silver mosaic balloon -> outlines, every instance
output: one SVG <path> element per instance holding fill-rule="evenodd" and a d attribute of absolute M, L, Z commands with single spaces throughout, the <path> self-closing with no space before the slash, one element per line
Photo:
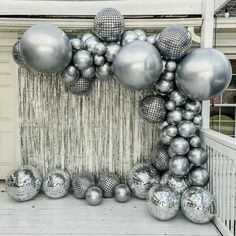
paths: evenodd
<path fill-rule="evenodd" d="M 92 66 L 86 69 L 81 71 L 81 74 L 82 78 L 87 79 L 91 79 L 95 76 L 96 72 L 95 68 L 96 67 Z"/>
<path fill-rule="evenodd" d="M 40 172 L 34 167 L 29 165 L 23 165 L 11 171 L 6 178 L 5 187 L 6 193 L 13 199 L 20 202 L 27 201 L 32 199 L 39 193 L 42 183 L 42 176 Z"/>
<path fill-rule="evenodd" d="M 73 62 L 74 66 L 80 70 L 84 70 L 90 67 L 91 65 L 92 67 L 93 59 L 91 53 L 85 50 L 80 50 L 75 53 L 74 52 L 73 58 Z"/>
<path fill-rule="evenodd" d="M 109 43 L 106 48 L 106 50 L 105 57 L 107 61 L 111 63 L 112 61 L 113 63 L 114 58 L 118 53 L 121 48 L 122 47 L 118 44 L 113 42 L 111 43 Z"/>
<path fill-rule="evenodd" d="M 96 55 L 94 57 L 94 64 L 98 66 L 101 66 L 105 64 L 105 60 L 104 56 L 100 56 Z"/>
<path fill-rule="evenodd" d="M 188 180 L 191 184 L 193 186 L 197 186 L 204 187 L 208 184 L 209 178 L 209 174 L 207 170 L 205 168 L 201 167 L 193 167 L 189 172 L 188 176 Z"/>
<path fill-rule="evenodd" d="M 158 96 L 146 96 L 139 104 L 139 113 L 140 117 L 147 121 L 151 123 L 158 123 L 164 121 L 164 120 L 166 116 L 165 102 L 162 97 Z"/>
<path fill-rule="evenodd" d="M 169 164 L 169 169 L 172 175 L 176 176 L 177 177 L 181 178 L 187 175 L 190 169 L 190 163 L 187 157 L 185 156 L 178 156 L 178 155 L 171 158 Z"/>
<path fill-rule="evenodd" d="M 173 138 L 170 144 L 170 146 L 174 152 L 178 155 L 184 155 L 188 153 L 190 146 L 189 147 L 189 143 L 186 138 L 180 137 L 176 137 L 174 138 Z"/>
<path fill-rule="evenodd" d="M 148 36 L 146 40 L 147 42 L 153 45 L 157 44 L 156 43 L 156 36 L 154 35 L 150 35 L 152 36 Z"/>
<path fill-rule="evenodd" d="M 207 153 L 203 148 L 199 147 L 200 148 L 193 148 L 189 151 L 188 155 L 188 159 L 190 160 L 193 165 L 198 166 L 204 165 L 206 163 L 207 159 L 208 158 Z"/>
<path fill-rule="evenodd" d="M 71 41 L 72 49 L 77 50 L 79 50 L 83 48 L 83 43 L 81 39 L 77 38 L 74 38 L 69 41 Z"/>
<path fill-rule="evenodd" d="M 147 207 L 152 216 L 159 220 L 169 220 L 176 216 L 180 207 L 180 202 L 179 195 L 171 188 L 167 186 L 163 186 L 159 185 L 161 186 L 153 186 L 150 190 L 147 197 Z"/>
<path fill-rule="evenodd" d="M 137 33 L 133 31 L 127 31 L 123 34 L 122 38 L 121 43 L 122 46 L 126 46 L 125 45 L 134 41 L 138 40 L 138 36 L 139 37 Z"/>
<path fill-rule="evenodd" d="M 111 78 L 111 69 L 109 64 L 107 63 L 104 64 L 104 65 L 96 67 L 96 74 L 98 78 L 107 79 Z"/>
<path fill-rule="evenodd" d="M 189 31 L 183 27 L 179 26 L 169 26 L 162 31 L 157 38 L 157 46 L 160 52 L 163 56 L 164 58 L 168 59 L 177 60 L 181 58 L 185 55 L 190 51 L 192 39 L 191 41 L 191 35 Z"/>
<path fill-rule="evenodd" d="M 94 53 L 99 56 L 101 56 L 105 54 L 106 52 L 106 48 L 105 44 L 104 44 L 100 42 L 96 44 L 94 48 Z"/>
<path fill-rule="evenodd" d="M 212 220 L 216 214 L 217 209 L 216 208 L 216 201 L 212 194 L 206 190 L 200 187 L 189 187 L 183 194 L 181 200 L 181 209 L 184 215 L 191 221 L 196 223 L 203 224 L 208 222 Z"/>
<path fill-rule="evenodd" d="M 186 104 L 185 105 L 185 110 L 191 111 L 194 112 L 195 115 L 200 113 L 201 111 L 201 106 L 202 108 L 201 103 L 202 102 L 196 101 L 187 100 Z"/>
<path fill-rule="evenodd" d="M 92 206 L 96 206 L 102 203 L 103 197 L 103 193 L 101 189 L 99 187 L 93 186 L 94 187 L 90 187 L 87 191 L 85 196 L 86 200 L 87 203 Z"/>
<path fill-rule="evenodd" d="M 149 189 L 154 185 L 159 184 L 160 180 L 160 176 L 159 176 L 157 171 L 154 167 L 147 164 L 136 164 L 131 170 L 127 178 L 127 181 L 129 186 L 135 197 L 142 199 L 146 199 Z"/>
<path fill-rule="evenodd" d="M 193 147 L 200 147 L 201 145 L 201 140 L 199 136 L 194 136 L 190 138 L 189 142 L 192 148 Z"/>
<path fill-rule="evenodd" d="M 50 172 L 44 177 L 43 182 L 42 188 L 45 194 L 50 198 L 56 199 L 64 197 L 68 192 L 68 191 L 70 184 L 70 176 L 68 172 L 61 170 L 58 169 Z"/>
<path fill-rule="evenodd" d="M 167 60 L 166 66 L 166 70 L 169 72 L 174 72 L 175 71 L 177 67 L 177 63 L 175 61 L 171 60 L 169 60 L 168 62 Z"/>
<path fill-rule="evenodd" d="M 181 106 L 185 104 L 187 99 L 181 92 L 177 90 L 173 90 L 170 94 L 170 100 L 171 100 L 175 101 L 176 105 L 177 106 Z"/>
<path fill-rule="evenodd" d="M 78 175 L 77 175 L 73 177 L 71 183 L 73 194 L 76 198 L 81 199 L 85 198 L 86 193 L 89 188 L 93 186 L 95 186 L 95 176 L 93 174 L 89 173 L 83 173 Z"/>
<path fill-rule="evenodd" d="M 79 77 L 79 72 L 76 67 L 75 67 L 71 65 L 69 65 L 69 66 L 65 68 L 65 70 L 61 73 L 59 78 L 61 78 L 59 79 L 68 85 L 74 84 L 78 79 Z"/>
<path fill-rule="evenodd" d="M 20 41 L 18 41 L 13 45 L 12 52 L 12 56 L 16 64 L 19 66 L 27 68 L 27 65 L 24 63 L 23 58 L 20 51 Z"/>
<path fill-rule="evenodd" d="M 189 110 L 184 110 L 183 113 L 183 118 L 186 120 L 192 120 L 194 116 L 194 112 Z"/>
<path fill-rule="evenodd" d="M 171 137 L 167 134 L 167 130 L 165 126 L 160 132 L 159 134 L 159 138 L 161 142 L 162 143 L 166 145 L 169 145 L 171 143 L 172 137 Z"/>
<path fill-rule="evenodd" d="M 89 93 L 91 89 L 92 81 L 90 79 L 80 78 L 79 78 L 77 82 L 69 87 L 70 88 L 70 92 L 75 95 L 85 95 Z"/>
<path fill-rule="evenodd" d="M 113 8 L 107 8 L 100 10 L 95 17 L 94 26 L 95 32 L 96 34 L 101 40 L 106 41 L 118 41 L 121 37 L 124 31 L 125 26 L 124 19 L 121 13 L 117 10 Z"/>
<path fill-rule="evenodd" d="M 166 131 L 167 135 L 171 137 L 175 137 L 178 133 L 178 130 L 176 126 L 174 125 L 170 125 L 166 127 Z"/>
<path fill-rule="evenodd" d="M 117 202 L 124 203 L 130 200 L 131 196 L 131 191 L 129 187 L 125 184 L 121 184 L 117 186 L 116 185 L 114 196 L 115 194 L 115 198 Z"/>
<path fill-rule="evenodd" d="M 53 25 L 44 23 L 44 24 L 35 25 L 27 29 L 22 36 L 20 45 L 21 54 L 25 63 L 30 67 L 39 72 L 47 74 L 50 74 L 63 71 L 70 62 L 72 57 L 72 48 L 71 43 L 65 32 Z"/>
<path fill-rule="evenodd" d="M 176 109 L 176 110 L 168 112 L 167 117 L 167 121 L 169 124 L 176 125 L 182 121 L 183 116 L 182 112 Z"/>
<path fill-rule="evenodd" d="M 156 82 L 155 86 L 158 92 L 162 93 L 165 94 L 163 93 L 168 93 L 172 91 L 174 87 L 174 82 L 172 81 L 168 81 L 164 79 L 160 78 L 162 79 L 160 79 Z"/>
<path fill-rule="evenodd" d="M 103 173 L 99 175 L 97 182 L 97 186 L 101 188 L 103 191 L 103 197 L 106 198 L 110 198 L 114 197 L 114 191 L 116 186 L 120 184 L 120 177 L 115 173 Z"/>
<path fill-rule="evenodd" d="M 196 128 L 193 122 L 184 120 L 185 121 L 181 121 L 178 125 L 177 127 L 178 129 L 178 134 L 183 137 L 188 138 L 189 138 L 195 135 L 196 131 Z"/>
<path fill-rule="evenodd" d="M 175 110 L 176 106 L 176 105 L 175 101 L 170 100 L 168 101 L 167 101 L 165 105 L 167 110 L 171 111 Z"/>

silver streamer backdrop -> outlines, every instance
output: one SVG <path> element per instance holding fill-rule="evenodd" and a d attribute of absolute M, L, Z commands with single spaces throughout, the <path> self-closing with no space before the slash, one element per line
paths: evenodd
<path fill-rule="evenodd" d="M 112 172 L 116 171 L 123 176 L 128 174 L 133 165 L 143 161 L 144 157 L 148 157 L 153 147 L 158 142 L 158 130 L 157 125 L 151 124 L 140 119 L 138 113 L 138 103 L 146 95 L 146 92 L 132 92 L 123 88 L 114 80 L 105 80 L 107 81 L 96 80 L 89 96 L 76 96 L 67 91 L 63 83 L 54 76 L 44 76 L 38 73 L 29 71 L 20 67 L 19 72 L 19 115 L 21 142 L 21 152 L 23 163 L 36 163 L 45 173 L 57 166 L 68 169 L 72 173 L 76 171 L 93 171 L 97 172 L 105 170 Z"/>

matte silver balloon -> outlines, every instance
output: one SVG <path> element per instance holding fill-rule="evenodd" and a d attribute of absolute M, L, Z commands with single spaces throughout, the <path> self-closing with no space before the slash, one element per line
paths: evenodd
<path fill-rule="evenodd" d="M 201 111 L 201 102 L 197 101 L 195 101 L 187 100 L 186 105 L 185 103 L 185 108 L 186 110 L 194 112 L 194 114 L 199 114 Z"/>
<path fill-rule="evenodd" d="M 89 32 L 84 34 L 83 34 L 81 38 L 81 40 L 84 44 L 86 40 L 91 37 L 95 37 L 94 34 L 93 34 Z"/>
<path fill-rule="evenodd" d="M 167 122 L 170 124 L 176 125 L 181 122 L 183 117 L 182 112 L 178 110 L 173 110 L 175 111 L 169 111 L 171 112 L 167 113 Z"/>
<path fill-rule="evenodd" d="M 201 145 L 201 140 L 199 136 L 194 136 L 190 138 L 189 142 L 192 148 L 193 147 L 200 147 Z"/>
<path fill-rule="evenodd" d="M 178 133 L 178 130 L 176 126 L 174 125 L 170 125 L 166 127 L 166 131 L 167 135 L 171 137 L 175 137 Z"/>
<path fill-rule="evenodd" d="M 201 167 L 193 167 L 189 172 L 188 176 L 188 180 L 191 184 L 193 186 L 197 186 L 204 187 L 208 184 L 209 178 L 209 174 L 207 170 L 205 168 Z"/>
<path fill-rule="evenodd" d="M 64 197 L 68 192 L 68 191 L 70 184 L 70 176 L 68 172 L 61 170 L 58 169 L 50 172 L 44 177 L 43 182 L 42 189 L 46 195 L 50 198 L 56 199 Z"/>
<path fill-rule="evenodd" d="M 106 52 L 106 47 L 104 43 L 98 42 L 100 43 L 97 43 L 94 47 L 94 53 L 99 56 L 101 56 L 105 54 Z"/>
<path fill-rule="evenodd" d="M 169 146 L 168 151 L 168 153 L 171 158 L 177 155 L 175 151 Z"/>
<path fill-rule="evenodd" d="M 156 43 L 156 36 L 154 35 L 150 35 L 152 36 L 148 36 L 146 40 L 147 42 L 153 45 L 157 44 Z"/>
<path fill-rule="evenodd" d="M 86 79 L 92 79 L 95 75 L 96 71 L 94 66 L 92 66 L 86 69 L 81 71 L 81 76 Z"/>
<path fill-rule="evenodd" d="M 108 63 L 105 63 L 104 65 L 96 67 L 96 74 L 99 78 L 106 79 L 110 78 L 111 76 L 111 69 Z"/>
<path fill-rule="evenodd" d="M 175 101 L 170 100 L 168 101 L 167 101 L 165 105 L 167 110 L 172 111 L 174 111 L 176 107 L 176 105 Z"/>
<path fill-rule="evenodd" d="M 127 31 L 123 34 L 121 44 L 123 46 L 136 40 L 138 40 L 138 34 L 133 31 Z"/>
<path fill-rule="evenodd" d="M 161 78 L 167 81 L 169 81 L 173 82 L 174 78 L 175 78 L 174 73 L 170 72 L 164 72 L 164 74 L 162 74 Z"/>
<path fill-rule="evenodd" d="M 131 196 L 131 191 L 129 187 L 125 184 L 121 184 L 117 186 L 116 185 L 115 192 L 115 198 L 117 202 L 124 203 L 130 200 Z"/>
<path fill-rule="evenodd" d="M 85 196 L 86 200 L 87 203 L 92 206 L 96 206 L 102 203 L 103 197 L 103 193 L 101 189 L 99 187 L 93 186 L 94 187 L 90 187 L 87 191 Z"/>
<path fill-rule="evenodd" d="M 98 66 L 103 66 L 105 64 L 105 60 L 104 56 L 100 56 L 96 55 L 94 57 L 94 64 Z"/>
<path fill-rule="evenodd" d="M 199 114 L 197 115 L 195 115 L 193 119 L 193 123 L 196 125 L 202 125 L 203 121 L 203 117 Z"/>
<path fill-rule="evenodd" d="M 23 202 L 23 201 L 27 201 L 32 199 L 39 193 L 42 183 L 42 176 L 40 172 L 34 167 L 29 165 L 24 165 L 12 170 L 8 175 L 6 178 L 5 187 L 6 192 L 13 200 Z"/>
<path fill-rule="evenodd" d="M 182 121 L 178 124 L 177 129 L 178 127 L 178 134 L 183 137 L 188 138 L 189 138 L 195 135 L 196 131 L 196 128 L 193 122 L 185 120 L 183 121 Z"/>
<path fill-rule="evenodd" d="M 188 155 L 188 159 L 190 160 L 192 164 L 196 166 L 200 166 L 205 164 L 207 160 L 207 153 L 203 148 L 199 147 L 200 148 L 193 148 L 189 151 Z"/>
<path fill-rule="evenodd" d="M 167 60 L 166 66 L 166 70 L 169 72 L 174 72 L 175 71 L 177 67 L 177 63 L 175 61 L 171 60 L 169 60 L 168 62 Z"/>
<path fill-rule="evenodd" d="M 177 177 L 181 178 L 187 175 L 190 169 L 190 163 L 187 157 L 185 156 L 178 156 L 178 155 L 171 158 L 169 164 L 169 169 L 172 175 L 176 176 Z"/>
<path fill-rule="evenodd" d="M 173 138 L 170 144 L 171 147 L 174 152 L 178 155 L 184 155 L 188 153 L 190 146 L 189 148 L 189 143 L 185 138 L 181 137 L 176 137 L 174 138 Z"/>
<path fill-rule="evenodd" d="M 100 42 L 99 41 L 96 37 L 91 37 L 87 39 L 84 43 L 84 49 L 85 49 L 91 53 L 95 53 L 95 45 Z"/>
<path fill-rule="evenodd" d="M 187 99 L 180 91 L 174 90 L 173 90 L 170 95 L 170 100 L 171 100 L 175 101 L 177 106 L 180 106 L 184 105 Z"/>
<path fill-rule="evenodd" d="M 204 100 L 208 100 L 213 97 L 221 93 L 230 83 L 232 76 L 232 70 L 231 65 L 228 59 L 224 54 L 217 50 L 212 48 L 200 48 L 194 50 L 187 55 L 179 64 L 176 73 L 176 82 L 177 86 L 182 93 L 189 98 L 200 101 Z"/>
<path fill-rule="evenodd" d="M 174 86 L 174 82 L 172 81 L 168 81 L 164 79 L 162 79 L 162 78 L 158 80 L 155 85 L 156 89 L 161 93 L 168 93 L 173 90 Z"/>
<path fill-rule="evenodd" d="M 133 90 L 139 90 L 146 89 L 153 85 L 156 81 L 161 73 L 162 67 L 162 63 L 161 58 L 159 53 L 154 46 L 144 41 L 137 41 L 130 43 L 123 47 L 116 56 L 113 63 L 113 72 L 119 82 L 126 88 Z"/>
<path fill-rule="evenodd" d="M 152 216 L 159 220 L 169 220 L 176 216 L 180 207 L 180 199 L 178 194 L 171 188 L 167 186 L 161 186 L 157 185 L 159 186 L 153 186 L 150 190 L 147 197 L 147 205 L 148 209 Z"/>
<path fill-rule="evenodd" d="M 190 110 L 184 110 L 183 113 L 183 118 L 186 120 L 192 120 L 194 116 L 194 112 Z"/>
<path fill-rule="evenodd" d="M 69 66 L 65 68 L 65 70 L 61 73 L 59 78 L 61 78 L 59 79 L 68 85 L 74 84 L 78 79 L 79 77 L 79 72 L 76 67 L 75 67 L 71 65 L 69 65 Z"/>
<path fill-rule="evenodd" d="M 169 136 L 166 131 L 166 127 L 162 129 L 159 134 L 159 138 L 162 143 L 166 145 L 169 145 L 171 143 L 172 137 Z"/>
<path fill-rule="evenodd" d="M 206 190 L 200 187 L 189 187 L 183 194 L 181 200 L 181 209 L 184 215 L 191 221 L 196 223 L 203 224 L 208 222 L 212 220 L 216 214 L 217 209 L 216 208 L 216 201 L 212 194 Z"/>
<path fill-rule="evenodd" d="M 75 50 L 79 50 L 83 48 L 83 43 L 81 39 L 77 38 L 74 38 L 70 40 L 71 42 L 72 48 Z"/>
<path fill-rule="evenodd" d="M 127 178 L 127 181 L 129 186 L 135 197 L 142 199 L 146 199 L 148 192 L 151 187 L 156 184 L 159 184 L 160 178 L 160 177 L 157 172 L 157 170 L 153 167 L 147 164 L 138 164 L 132 168 Z"/>
<path fill-rule="evenodd" d="M 106 50 L 105 57 L 107 61 L 111 63 L 112 61 L 113 63 L 114 58 L 118 53 L 121 48 L 121 46 L 116 43 L 112 42 L 113 43 L 109 43 L 106 48 Z"/>
<path fill-rule="evenodd" d="M 91 53 L 85 50 L 80 50 L 75 53 L 74 52 L 73 58 L 73 62 L 74 66 L 80 70 L 84 70 L 88 68 L 92 65 L 93 61 L 93 59 Z"/>

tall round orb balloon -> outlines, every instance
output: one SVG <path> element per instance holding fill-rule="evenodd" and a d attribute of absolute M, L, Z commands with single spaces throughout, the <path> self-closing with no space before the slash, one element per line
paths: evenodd
<path fill-rule="evenodd" d="M 50 74 L 63 71 L 66 66 L 70 63 L 72 56 L 72 46 L 70 41 L 64 31 L 53 25 L 49 24 L 39 24 L 31 27 L 25 31 L 21 39 L 21 54 L 25 63 L 30 67 L 39 72 L 47 74 Z"/>
<path fill-rule="evenodd" d="M 189 171 L 190 167 L 190 163 L 187 157 L 183 156 L 179 156 L 177 155 L 173 157 L 172 157 L 169 162 L 169 169 L 171 173 L 171 174 L 177 177 L 181 178 L 187 175 Z"/>
<path fill-rule="evenodd" d="M 160 54 L 154 46 L 147 42 L 138 40 L 130 43 L 121 48 L 121 49 L 114 59 L 113 64 L 113 72 L 116 78 L 125 88 L 133 90 L 141 90 L 149 88 L 157 81 L 162 70 L 162 62 Z"/>
<path fill-rule="evenodd" d="M 180 206 L 180 202 L 179 195 L 171 188 L 167 186 L 163 186 L 157 185 L 159 186 L 153 186 L 150 190 L 147 197 L 147 205 L 148 209 L 152 216 L 159 220 L 167 220 L 171 219 L 176 215 L 178 211 Z"/>
<path fill-rule="evenodd" d="M 137 165 L 133 167 L 128 176 L 127 179 L 128 184 L 135 197 L 142 199 L 146 199 L 148 192 L 151 187 L 156 184 L 159 184 L 160 178 L 156 169 L 153 167 L 147 164 L 137 164 Z"/>
<path fill-rule="evenodd" d="M 207 153 L 203 148 L 199 147 L 197 148 L 193 148 L 189 151 L 188 155 L 188 159 L 190 160 L 193 165 L 198 166 L 204 165 L 206 162 L 208 157 Z"/>
<path fill-rule="evenodd" d="M 94 187 L 90 187 L 87 191 L 85 197 L 87 203 L 92 206 L 96 206 L 102 203 L 103 197 L 103 193 L 101 189 L 99 187 L 93 186 Z"/>
<path fill-rule="evenodd" d="M 189 147 L 189 143 L 186 138 L 180 137 L 177 137 L 173 138 L 170 144 L 171 149 L 178 155 L 184 155 L 188 153 L 190 146 Z"/>
<path fill-rule="evenodd" d="M 125 184 L 121 184 L 117 186 L 116 186 L 114 194 L 115 196 L 116 201 L 122 203 L 124 203 L 130 200 L 131 196 L 131 191 L 129 187 Z"/>
<path fill-rule="evenodd" d="M 209 174 L 207 170 L 205 168 L 201 167 L 193 167 L 189 172 L 188 176 L 188 180 L 191 184 L 192 186 L 196 186 L 205 187 L 207 184 L 209 180 Z"/>
<path fill-rule="evenodd" d="M 11 171 L 6 178 L 6 180 L 5 189 L 8 195 L 13 199 L 20 202 L 27 201 L 32 199 L 39 193 L 42 183 L 42 176 L 40 172 L 34 167 L 29 165 L 23 165 Z"/>
<path fill-rule="evenodd" d="M 232 75 L 232 70 L 230 62 L 224 54 L 217 50 L 212 48 L 200 48 L 194 50 L 185 57 L 179 64 L 176 73 L 176 83 L 179 90 L 186 96 L 191 99 L 200 101 L 204 100 L 208 100 L 217 95 L 221 93 L 230 83 Z"/>
<path fill-rule="evenodd" d="M 190 221 L 201 224 L 207 223 L 213 219 L 215 215 L 217 210 L 216 207 L 216 201 L 212 194 L 208 191 L 200 187 L 189 187 L 183 194 L 181 200 L 181 209 L 183 213 Z"/>

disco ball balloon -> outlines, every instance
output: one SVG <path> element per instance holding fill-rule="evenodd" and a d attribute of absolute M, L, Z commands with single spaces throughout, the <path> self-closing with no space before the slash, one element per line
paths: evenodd
<path fill-rule="evenodd" d="M 190 221 L 201 224 L 207 223 L 213 219 L 216 213 L 216 201 L 212 194 L 206 190 L 200 187 L 190 187 L 182 194 L 181 203 L 181 209 L 183 213 Z"/>
<path fill-rule="evenodd" d="M 121 49 L 114 59 L 112 69 L 114 74 L 116 78 L 125 88 L 133 90 L 141 90 L 149 88 L 157 81 L 161 72 L 162 68 L 162 62 L 160 54 L 154 46 L 147 42 L 138 40 L 130 43 L 122 47 Z"/>
<path fill-rule="evenodd" d="M 203 148 L 199 147 L 197 148 L 192 148 L 188 153 L 188 158 L 191 162 L 193 165 L 198 166 L 204 165 L 206 163 L 207 159 L 208 158 L 207 153 Z"/>
<path fill-rule="evenodd" d="M 70 185 L 70 176 L 68 172 L 61 170 L 58 169 L 50 172 L 44 177 L 43 182 L 42 188 L 45 194 L 50 198 L 56 199 L 64 197 L 67 193 Z"/>
<path fill-rule="evenodd" d="M 122 203 L 124 203 L 130 200 L 131 196 L 131 191 L 129 187 L 125 184 L 121 184 L 117 186 L 116 186 L 114 194 L 115 196 L 116 201 Z"/>
<path fill-rule="evenodd" d="M 42 176 L 40 172 L 34 167 L 29 165 L 23 165 L 11 171 L 6 178 L 5 189 L 7 194 L 13 199 L 17 201 L 21 201 L 21 202 L 30 200 L 34 198 L 39 192 L 42 184 Z"/>
<path fill-rule="evenodd" d="M 177 155 L 173 157 L 172 157 L 169 162 L 169 169 L 171 173 L 172 174 L 177 177 L 181 178 L 187 175 L 190 169 L 190 163 L 187 157 L 183 156 L 179 156 Z"/>
<path fill-rule="evenodd" d="M 101 10 L 100 10 L 95 17 L 94 25 L 95 33 L 101 40 L 106 41 L 118 41 L 121 37 L 124 31 L 125 24 L 124 19 L 121 13 L 117 10 L 113 8 L 106 8 Z"/>
<path fill-rule="evenodd" d="M 184 155 L 188 153 L 190 147 L 189 144 L 188 140 L 182 137 L 176 137 L 174 138 L 173 138 L 170 144 L 171 149 L 178 155 Z"/>
<path fill-rule="evenodd" d="M 162 97 L 158 96 L 146 96 L 139 104 L 139 113 L 140 117 L 147 121 L 151 123 L 158 123 L 164 121 L 166 115 L 165 102 Z"/>
<path fill-rule="evenodd" d="M 189 172 L 188 176 L 188 180 L 191 184 L 193 186 L 197 186 L 204 187 L 208 184 L 209 178 L 209 174 L 207 170 L 205 168 L 201 167 L 193 167 Z"/>
<path fill-rule="evenodd" d="M 196 131 L 196 128 L 193 122 L 184 120 L 185 121 L 181 121 L 178 125 L 178 127 L 177 125 L 179 135 L 186 138 L 189 138 L 195 135 Z"/>
<path fill-rule="evenodd" d="M 72 48 L 71 43 L 65 32 L 53 25 L 49 24 L 39 24 L 31 27 L 25 31 L 21 39 L 20 50 L 24 61 L 28 66 L 41 73 L 50 74 L 63 71 L 66 66 L 70 63 L 72 56 Z"/>
<path fill-rule="evenodd" d="M 176 216 L 180 207 L 180 202 L 179 195 L 171 188 L 167 186 L 161 186 L 157 185 L 159 186 L 153 186 L 150 190 L 147 197 L 147 205 L 148 209 L 152 216 L 159 220 L 167 220 L 171 219 Z"/>
<path fill-rule="evenodd" d="M 128 176 L 127 179 L 128 184 L 135 197 L 142 199 L 146 199 L 148 192 L 151 187 L 156 184 L 159 184 L 160 178 L 156 169 L 153 167 L 147 164 L 138 164 L 133 167 Z"/>
<path fill-rule="evenodd" d="M 187 55 L 179 64 L 176 73 L 176 83 L 179 90 L 186 96 L 191 99 L 200 101 L 204 100 L 208 100 L 213 97 L 221 93 L 230 83 L 232 76 L 232 70 L 231 65 L 229 61 L 226 56 L 219 51 L 215 49 L 211 48 L 200 48 L 196 49 Z"/>
<path fill-rule="evenodd" d="M 93 186 L 94 187 L 90 187 L 87 191 L 85 197 L 87 203 L 92 206 L 96 206 L 102 203 L 103 197 L 103 192 L 99 187 Z"/>
<path fill-rule="evenodd" d="M 18 41 L 13 45 L 12 52 L 12 56 L 16 64 L 19 66 L 27 68 L 27 65 L 24 63 L 23 58 L 21 54 L 20 47 L 20 41 Z"/>
<path fill-rule="evenodd" d="M 77 95 L 82 95 L 87 94 L 89 93 L 91 89 L 92 81 L 90 79 L 80 78 L 79 78 L 77 82 L 70 86 L 70 90 L 72 94 Z"/>
<path fill-rule="evenodd" d="M 163 56 L 164 58 L 168 59 L 177 60 L 181 58 L 188 53 L 191 47 L 191 42 L 192 42 L 190 33 L 186 28 L 179 26 L 169 26 L 162 31 L 157 38 L 157 46 L 160 52 Z"/>

